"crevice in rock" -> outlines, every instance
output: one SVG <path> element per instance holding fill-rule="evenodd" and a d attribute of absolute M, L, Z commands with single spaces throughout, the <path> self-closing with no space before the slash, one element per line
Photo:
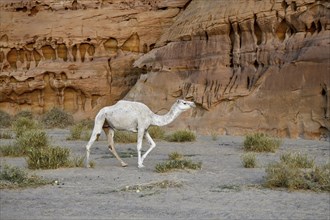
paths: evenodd
<path fill-rule="evenodd" d="M 33 52 L 33 56 L 36 63 L 36 66 L 38 66 L 39 62 L 40 62 L 42 57 L 37 50 L 34 49 Z"/>
<path fill-rule="evenodd" d="M 283 19 L 278 26 L 276 30 L 276 34 L 279 40 L 282 42 L 285 40 L 286 35 L 287 31 L 289 28 L 289 27 L 285 19 Z"/>
<path fill-rule="evenodd" d="M 110 52 L 116 52 L 118 49 L 118 42 L 116 38 L 111 37 L 106 41 L 105 41 L 103 45 L 104 45 L 105 49 Z"/>
<path fill-rule="evenodd" d="M 133 33 L 124 43 L 121 47 L 122 50 L 134 52 L 139 52 L 140 41 L 139 36 L 137 33 Z"/>
<path fill-rule="evenodd" d="M 262 32 L 260 27 L 257 21 L 257 18 L 255 14 L 254 21 L 254 33 L 257 41 L 256 44 L 259 45 L 262 43 Z"/>
<path fill-rule="evenodd" d="M 74 45 L 72 48 L 72 53 L 74 62 L 76 62 L 77 51 L 78 49 L 77 50 L 77 45 Z"/>
<path fill-rule="evenodd" d="M 58 58 L 60 58 L 64 60 L 65 61 L 67 61 L 67 48 L 65 44 L 59 44 L 57 50 Z"/>
<path fill-rule="evenodd" d="M 234 67 L 233 56 L 233 52 L 235 40 L 235 33 L 231 22 L 229 25 L 230 26 L 229 37 L 231 42 L 230 55 L 230 67 L 232 68 Z"/>
<path fill-rule="evenodd" d="M 55 50 L 49 45 L 46 45 L 42 47 L 41 48 L 43 55 L 43 57 L 47 60 L 55 60 L 56 58 Z"/>
<path fill-rule="evenodd" d="M 18 53 L 18 51 L 14 48 L 13 48 L 8 52 L 7 56 L 7 60 L 9 63 L 11 67 L 12 68 L 16 70 L 17 68 L 17 64 L 16 64 Z"/>

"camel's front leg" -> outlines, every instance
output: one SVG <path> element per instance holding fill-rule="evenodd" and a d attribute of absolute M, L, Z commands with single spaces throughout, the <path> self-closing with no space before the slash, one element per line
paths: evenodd
<path fill-rule="evenodd" d="M 150 146 L 150 147 L 146 153 L 142 156 L 142 164 L 144 160 L 151 151 L 152 149 L 156 147 L 156 144 L 155 143 L 148 132 L 145 133 L 145 138 L 146 138 Z"/>
<path fill-rule="evenodd" d="M 121 165 L 124 167 L 128 166 L 127 165 L 120 157 L 117 153 L 115 149 L 114 142 L 113 137 L 114 139 L 114 130 L 111 128 L 106 128 L 108 127 L 104 128 L 103 129 L 107 135 L 109 144 L 109 151 L 116 157 L 119 162 L 120 160 Z"/>
<path fill-rule="evenodd" d="M 143 160 L 141 156 L 142 142 L 143 142 L 144 130 L 140 130 L 142 129 L 138 130 L 137 146 L 138 158 L 138 166 L 139 168 L 143 168 L 144 167 L 143 162 Z"/>

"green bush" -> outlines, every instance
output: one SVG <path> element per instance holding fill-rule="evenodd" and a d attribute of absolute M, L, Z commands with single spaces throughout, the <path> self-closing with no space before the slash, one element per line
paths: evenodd
<path fill-rule="evenodd" d="M 148 132 L 153 139 L 157 139 L 161 140 L 165 138 L 165 132 L 161 127 L 155 126 L 151 126 L 148 130 Z"/>
<path fill-rule="evenodd" d="M 166 137 L 165 139 L 170 142 L 191 142 L 196 140 L 196 135 L 191 131 L 183 130 L 179 130 L 167 136 Z"/>
<path fill-rule="evenodd" d="M 5 112 L 1 110 L 0 111 L 0 128 L 6 128 L 11 126 L 12 117 L 6 112 Z"/>
<path fill-rule="evenodd" d="M 281 140 L 274 138 L 271 137 L 263 133 L 254 133 L 256 134 L 248 135 L 246 136 L 244 142 L 244 149 L 245 151 L 264 152 L 274 152 L 279 148 L 281 144 Z"/>
<path fill-rule="evenodd" d="M 27 152 L 29 149 L 40 148 L 46 147 L 48 144 L 48 137 L 45 131 L 41 130 L 36 130 L 32 129 L 34 130 L 28 130 L 18 137 L 16 141 L 16 146 L 22 149 L 22 151 Z"/>
<path fill-rule="evenodd" d="M 169 156 L 169 160 L 179 160 L 183 159 L 183 155 L 177 152 L 173 152 L 168 155 Z"/>
<path fill-rule="evenodd" d="M 285 153 L 280 156 L 280 160 L 285 163 L 290 165 L 291 167 L 304 168 L 313 168 L 315 164 L 313 159 L 308 158 L 307 154 L 302 155 L 301 153 Z"/>
<path fill-rule="evenodd" d="M 133 143 L 137 142 L 137 134 L 135 133 L 130 132 L 126 131 L 115 131 L 114 138 L 114 142 L 117 143 Z"/>
<path fill-rule="evenodd" d="M 37 176 L 29 176 L 27 172 L 22 169 L 17 167 L 12 167 L 7 165 L 6 164 L 0 172 L 0 189 L 8 188 L 29 187 L 36 187 L 42 185 L 50 184 L 52 182 L 51 181 L 43 179 Z"/>
<path fill-rule="evenodd" d="M 27 153 L 27 160 L 28 168 L 33 169 L 56 169 L 60 167 L 66 167 L 70 166 L 70 150 L 66 148 L 58 147 L 47 147 L 43 148 L 38 148 L 30 149 Z"/>
<path fill-rule="evenodd" d="M 31 111 L 25 110 L 19 112 L 15 115 L 15 119 L 22 118 L 22 117 L 27 118 L 32 120 L 33 119 L 33 115 Z"/>
<path fill-rule="evenodd" d="M 25 155 L 25 153 L 19 146 L 13 145 L 3 145 L 5 146 L 0 146 L 0 156 L 4 157 L 8 156 L 13 157 L 20 157 Z"/>
<path fill-rule="evenodd" d="M 85 140 L 89 140 L 91 133 L 91 131 L 88 124 L 83 124 L 85 123 L 81 122 L 76 124 L 72 126 L 71 125 L 70 132 L 70 136 L 66 139 L 69 140 L 78 140 L 82 139 Z"/>
<path fill-rule="evenodd" d="M 166 161 L 161 163 L 156 164 L 155 168 L 156 172 L 161 173 L 167 172 L 176 169 L 192 169 L 196 170 L 197 169 L 201 169 L 202 164 L 203 163 L 199 162 L 196 163 L 191 160 L 188 160 L 183 157 L 184 156 L 176 152 L 174 152 L 169 154 L 169 160 Z"/>
<path fill-rule="evenodd" d="M 57 127 L 60 128 L 64 128 L 69 126 L 73 124 L 74 123 L 73 116 L 60 109 L 55 107 L 56 108 L 54 108 L 47 112 L 42 116 L 42 122 L 46 127 L 51 128 Z"/>
<path fill-rule="evenodd" d="M 70 128 L 70 135 L 68 139 L 69 140 L 77 140 L 81 139 L 82 132 L 83 132 L 85 128 L 83 124 L 79 123 L 74 125 Z"/>
<path fill-rule="evenodd" d="M 24 132 L 18 137 L 16 139 L 15 143 L 11 145 L 8 145 L 0 146 L 0 155 L 3 156 L 9 156 L 16 157 L 25 156 L 27 153 L 29 149 L 39 148 L 46 147 L 48 144 L 48 137 L 46 133 L 44 131 L 40 130 L 36 130 L 32 129 L 33 130 L 28 130 Z"/>
<path fill-rule="evenodd" d="M 34 129 L 38 129 L 39 125 L 38 125 L 37 121 L 28 118 L 22 117 L 21 118 L 17 118 L 12 124 L 12 128 L 15 133 L 17 138 L 21 136 L 24 133 L 22 132 L 28 131 Z"/>
<path fill-rule="evenodd" d="M 10 131 L 6 130 L 1 130 L 0 133 L 0 139 L 12 139 L 12 135 Z"/>
<path fill-rule="evenodd" d="M 257 166 L 257 162 L 255 153 L 249 152 L 250 153 L 246 153 L 242 155 L 241 160 L 242 158 L 242 163 L 245 168 L 255 168 Z"/>
<path fill-rule="evenodd" d="M 268 165 L 266 169 L 265 186 L 270 188 L 274 188 L 278 187 L 287 188 L 290 190 L 303 190 L 326 191 L 330 191 L 330 163 L 326 164 L 322 166 L 315 166 L 309 169 L 303 168 L 305 169 L 300 168 L 298 164 L 297 164 L 290 159 L 284 161 L 273 163 Z M 311 161 L 310 159 L 307 160 Z"/>

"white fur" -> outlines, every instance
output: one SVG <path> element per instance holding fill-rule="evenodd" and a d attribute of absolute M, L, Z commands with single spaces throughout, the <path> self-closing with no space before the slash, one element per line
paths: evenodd
<path fill-rule="evenodd" d="M 86 165 L 89 166 L 89 162 L 90 148 L 94 142 L 101 133 L 103 128 L 108 137 L 109 147 L 110 152 L 114 154 L 116 158 L 120 161 L 122 166 L 128 166 L 122 160 L 116 152 L 114 145 L 113 138 L 115 130 L 124 130 L 133 132 L 137 132 L 138 137 L 137 139 L 138 167 L 140 168 L 144 167 L 143 162 L 146 157 L 156 145 L 148 132 L 149 125 L 162 126 L 170 123 L 183 112 L 195 106 L 194 102 L 182 100 L 177 100 L 173 105 L 168 113 L 164 115 L 158 115 L 153 113 L 145 104 L 138 102 L 126 101 L 122 100 L 111 106 L 102 108 L 96 116 L 94 127 L 91 137 L 86 147 Z M 145 154 L 141 156 L 142 141 L 144 136 L 147 140 L 150 147 Z M 103 125 L 109 125 L 106 127 Z"/>

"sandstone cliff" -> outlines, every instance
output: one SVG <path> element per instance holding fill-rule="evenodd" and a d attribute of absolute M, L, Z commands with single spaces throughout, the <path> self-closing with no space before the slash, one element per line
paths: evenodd
<path fill-rule="evenodd" d="M 141 0 L 111 0 L 107 1 L 89 0 L 57 1 L 53 0 L 35 1 L 0 0 L 0 66 L 1 70 L 0 79 L 0 108 L 14 114 L 22 110 L 31 110 L 36 113 L 42 113 L 56 106 L 72 113 L 78 118 L 93 117 L 100 108 L 106 105 L 112 104 L 123 97 L 136 82 L 139 76 L 144 71 L 132 66 L 133 62 L 142 54 L 152 49 L 164 29 L 168 28 L 173 23 L 171 19 L 177 15 L 187 1 L 174 1 L 166 0 L 157 2 Z"/>
<path fill-rule="evenodd" d="M 223 134 L 242 134 L 253 131 L 262 131 L 289 137 L 319 138 L 329 135 L 330 125 L 330 3 L 326 1 L 302 0 L 231 0 L 82 0 L 60 1 L 50 0 L 28 1 L 0 0 L 0 108 L 13 114 L 24 109 L 40 113 L 57 106 L 74 114 L 77 119 L 92 117 L 101 107 L 112 104 L 122 98 L 144 102 L 160 114 L 165 113 L 176 98 L 192 99 L 199 105 L 197 109 L 184 115 L 171 126 L 189 128 L 202 132 L 217 132 Z"/>
<path fill-rule="evenodd" d="M 154 49 L 135 62 L 135 66 L 149 70 L 147 75 L 142 77 L 128 95 L 128 99 L 142 100 L 156 109 L 168 105 L 176 96 L 195 100 L 200 106 L 192 114 L 193 119 L 179 121 L 173 126 L 188 126 L 199 131 L 208 132 L 217 131 L 224 134 L 242 134 L 253 131 L 261 131 L 270 132 L 280 136 L 312 138 L 329 135 L 330 125 L 330 71 L 330 14 L 328 1 L 275 1 L 271 0 L 257 1 L 236 0 L 232 1 L 193 0 L 184 11 L 177 16 L 173 25 L 164 32 Z"/>

